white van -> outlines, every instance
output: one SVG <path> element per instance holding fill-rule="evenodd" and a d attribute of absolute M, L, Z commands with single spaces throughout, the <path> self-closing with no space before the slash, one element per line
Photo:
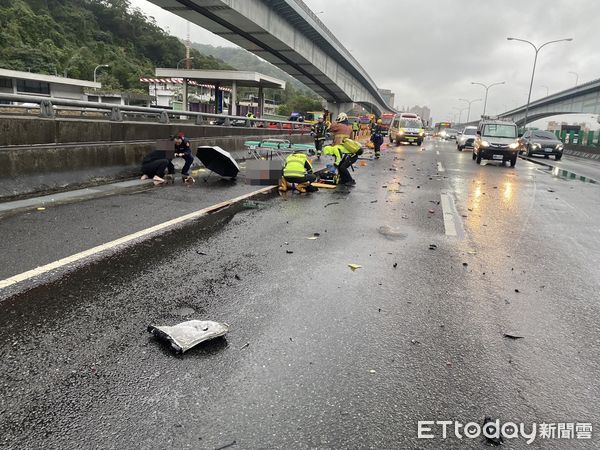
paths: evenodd
<path fill-rule="evenodd" d="M 395 115 L 390 126 L 389 133 L 390 144 L 395 142 L 398 145 L 403 142 L 414 143 L 421 145 L 425 135 L 425 132 L 421 118 L 417 115 L 413 113 L 402 113 Z"/>

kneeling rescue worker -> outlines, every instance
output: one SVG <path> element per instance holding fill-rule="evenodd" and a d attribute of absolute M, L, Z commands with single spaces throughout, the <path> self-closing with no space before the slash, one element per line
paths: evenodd
<path fill-rule="evenodd" d="M 284 192 L 290 189 L 295 189 L 302 193 L 307 192 L 314 192 L 319 189 L 310 185 L 310 184 L 318 179 L 313 172 L 312 166 L 306 154 L 301 150 L 297 150 L 287 157 L 283 170 L 283 176 L 280 181 L 279 188 L 280 191 Z"/>
<path fill-rule="evenodd" d="M 339 175 L 338 184 L 343 184 L 347 186 L 352 186 L 356 184 L 356 182 L 352 177 L 348 169 L 357 161 L 359 156 L 363 153 L 360 143 L 357 142 L 346 137 L 341 144 L 328 146 L 324 147 L 323 152 L 326 155 L 330 155 L 334 157 L 334 166 L 338 169 Z"/>

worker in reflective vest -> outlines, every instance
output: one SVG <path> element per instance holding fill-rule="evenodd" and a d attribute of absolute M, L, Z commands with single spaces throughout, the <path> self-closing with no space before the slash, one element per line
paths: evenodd
<path fill-rule="evenodd" d="M 313 172 L 312 166 L 306 154 L 302 150 L 298 150 L 287 157 L 283 170 L 283 177 L 280 183 L 279 190 L 286 191 L 288 188 L 295 189 L 301 192 L 311 192 L 319 190 L 315 187 L 310 186 L 310 183 L 316 181 L 317 177 Z"/>
<path fill-rule="evenodd" d="M 342 184 L 348 186 L 352 186 L 356 184 L 349 171 L 349 167 L 358 159 L 358 155 L 362 153 L 362 150 L 356 153 L 351 153 L 342 145 L 330 145 L 323 148 L 324 155 L 329 155 L 334 157 L 334 165 L 338 171 L 339 175 L 338 184 Z"/>
<path fill-rule="evenodd" d="M 360 130 L 359 124 L 357 120 L 355 120 L 352 124 L 352 139 L 356 140 L 358 138 L 359 132 L 359 128 Z"/>

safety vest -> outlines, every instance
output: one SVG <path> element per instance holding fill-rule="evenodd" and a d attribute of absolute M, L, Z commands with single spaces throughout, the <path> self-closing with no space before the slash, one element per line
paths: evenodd
<path fill-rule="evenodd" d="M 357 122 L 354 122 L 352 125 L 352 129 L 353 131 L 357 131 L 359 130 L 359 126 Z"/>
<path fill-rule="evenodd" d="M 305 164 L 308 160 L 307 155 L 303 153 L 293 153 L 287 157 L 283 172 L 283 177 L 301 177 L 305 176 L 306 172 Z"/>
<path fill-rule="evenodd" d="M 334 157 L 335 158 L 334 165 L 337 166 L 340 164 L 342 158 L 343 152 L 340 150 L 343 149 L 342 145 L 332 145 L 328 146 L 323 147 L 323 153 L 326 155 L 330 155 Z"/>

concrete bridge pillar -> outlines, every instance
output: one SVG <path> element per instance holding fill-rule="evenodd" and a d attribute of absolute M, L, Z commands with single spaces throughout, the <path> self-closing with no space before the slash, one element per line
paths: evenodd
<path fill-rule="evenodd" d="M 332 121 L 336 121 L 335 120 L 339 114 L 339 113 L 344 112 L 346 113 L 352 109 L 354 105 L 355 104 L 351 102 L 345 103 L 341 103 L 327 102 L 327 110 L 329 110 L 331 114 L 332 120 Z"/>

